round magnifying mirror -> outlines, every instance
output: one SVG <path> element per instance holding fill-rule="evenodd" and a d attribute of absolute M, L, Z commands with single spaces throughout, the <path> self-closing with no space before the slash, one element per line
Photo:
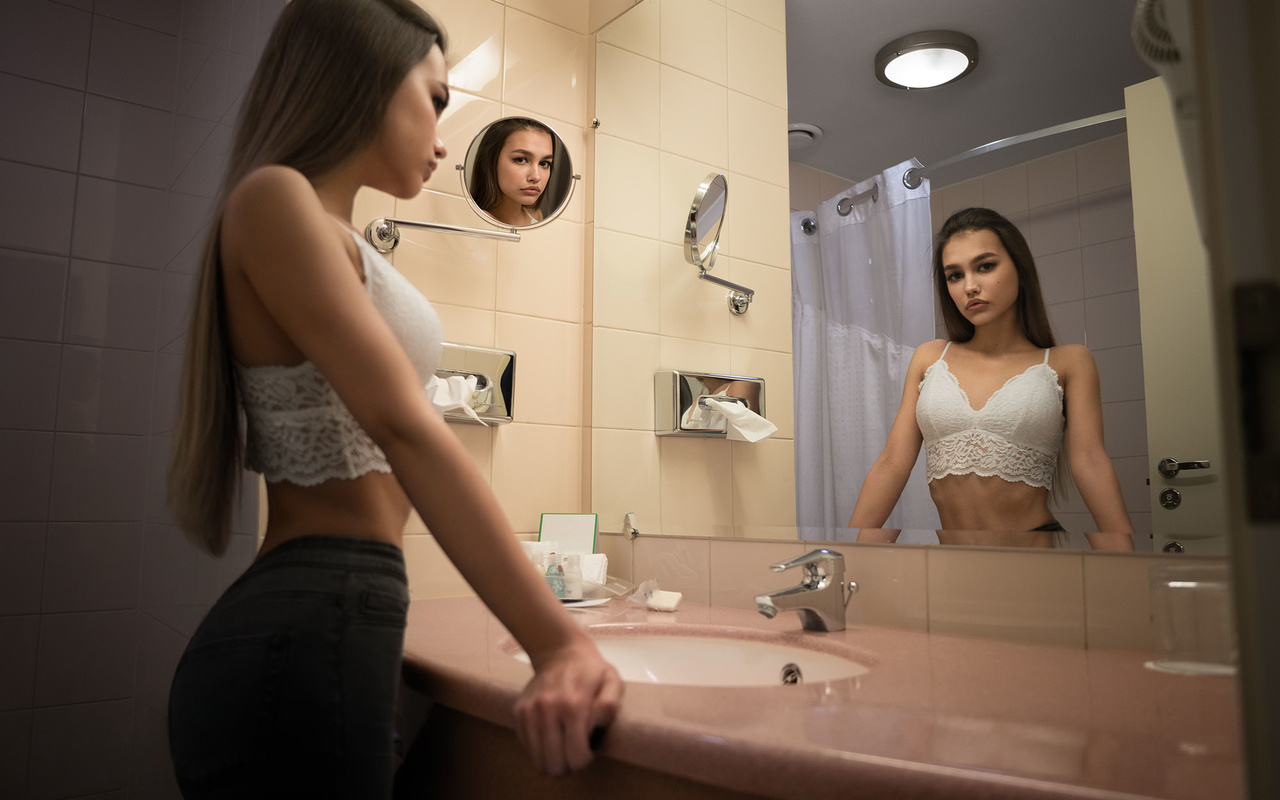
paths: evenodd
<path fill-rule="evenodd" d="M 475 211 L 485 220 L 499 227 L 521 229 L 540 227 L 555 219 L 567 206 L 578 176 L 573 174 L 571 159 L 563 141 L 550 126 L 535 119 L 524 117 L 508 117 L 490 123 L 476 135 L 468 149 L 464 165 L 460 166 L 464 194 Z"/>
<path fill-rule="evenodd" d="M 686 256 L 691 263 L 708 272 L 713 268 L 718 248 L 718 241 L 724 217 L 727 194 L 727 183 L 723 174 L 712 173 L 700 183 L 691 206 L 685 232 Z"/>

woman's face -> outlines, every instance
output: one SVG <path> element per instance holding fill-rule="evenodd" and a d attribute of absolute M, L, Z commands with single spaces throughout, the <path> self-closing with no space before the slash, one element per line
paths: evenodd
<path fill-rule="evenodd" d="M 440 47 L 433 47 L 425 58 L 411 69 L 393 95 L 372 147 L 376 173 L 369 184 L 400 198 L 412 198 L 418 195 L 447 152 L 438 130 L 439 119 L 448 103 L 447 66 Z"/>
<path fill-rule="evenodd" d="M 526 129 L 513 132 L 507 138 L 498 156 L 496 170 L 499 189 L 505 198 L 522 206 L 531 206 L 538 203 L 546 186 L 552 165 L 553 151 L 552 139 L 545 131 Z"/>
<path fill-rule="evenodd" d="M 951 237 L 943 247 L 942 256 L 943 273 L 950 296 L 963 316 L 975 326 L 986 324 L 1015 308 L 1019 290 L 1019 281 L 1016 267 L 996 233 L 986 229 L 959 233 Z"/>

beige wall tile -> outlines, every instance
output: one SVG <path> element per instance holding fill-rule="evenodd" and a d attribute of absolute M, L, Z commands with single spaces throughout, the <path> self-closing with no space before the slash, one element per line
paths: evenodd
<path fill-rule="evenodd" d="M 593 319 L 601 326 L 655 334 L 659 332 L 660 315 L 659 245 L 656 240 L 602 229 L 595 234 Z"/>
<path fill-rule="evenodd" d="M 798 583 L 798 573 L 774 573 L 769 569 L 769 565 L 792 559 L 807 551 L 798 543 L 749 542 L 737 540 L 711 540 L 709 544 L 710 572 L 710 605 L 755 610 L 756 604 L 754 599 L 757 595 L 769 593 Z"/>
<path fill-rule="evenodd" d="M 723 86 L 663 64 L 660 68 L 660 149 L 689 159 L 723 167 L 727 165 L 728 155 L 727 141 L 728 109 L 727 89 Z"/>
<path fill-rule="evenodd" d="M 843 177 L 824 172 L 820 172 L 819 177 L 819 202 L 825 202 L 833 198 L 837 195 L 848 191 L 854 184 L 854 182 Z"/>
<path fill-rule="evenodd" d="M 588 31 L 594 33 L 614 21 L 634 7 L 636 0 L 590 0 L 588 15 Z"/>
<path fill-rule="evenodd" d="M 471 596 L 475 593 L 450 561 L 432 536 L 425 534 L 405 535 L 403 546 L 411 598 L 415 600 L 435 598 Z"/>
<path fill-rule="evenodd" d="M 659 145 L 659 63 L 618 47 L 600 43 L 596 51 L 596 76 L 595 115 L 601 122 L 600 132 L 655 148 Z"/>
<path fill-rule="evenodd" d="M 579 124 L 586 123 L 587 97 L 582 89 L 588 82 L 587 70 L 589 41 L 586 36 L 508 7 L 505 15 L 504 36 L 504 80 L 503 101 L 528 109 L 532 112 Z"/>
<path fill-rule="evenodd" d="M 501 104 L 492 99 L 462 91 L 452 91 L 450 102 L 440 123 L 440 131 L 448 153 L 428 185 L 432 190 L 462 196 L 462 180 L 456 166 L 465 162 L 468 149 L 482 128 L 502 116 Z"/>
<path fill-rule="evenodd" d="M 653 60 L 659 60 L 660 39 L 659 0 L 644 0 L 597 32 L 598 42 L 616 46 Z"/>
<path fill-rule="evenodd" d="M 680 247 L 662 242 L 659 246 L 659 267 L 661 299 L 660 331 L 662 335 L 725 344 L 729 343 L 731 334 L 730 319 L 733 315 L 729 310 L 725 299 L 727 292 L 725 288 L 698 278 L 697 268 L 688 263 Z M 715 275 L 727 276 L 726 259 L 717 259 Z"/>
<path fill-rule="evenodd" d="M 496 347 L 517 352 L 515 400 L 515 419 L 528 423 L 577 426 L 582 424 L 582 329 L 580 325 L 517 315 L 498 313 L 496 321 Z"/>
<path fill-rule="evenodd" d="M 824 545 L 845 556 L 845 578 L 858 583 L 858 590 L 852 597 L 847 607 L 847 624 L 876 625 L 924 631 L 928 629 L 927 550 L 921 547 L 908 547 L 889 545 L 859 544 L 855 545 Z"/>
<path fill-rule="evenodd" d="M 1122 134 L 1083 146 L 1076 150 L 1077 181 L 1079 194 L 1084 195 L 1129 184 L 1130 180 L 1129 154 L 1127 136 Z"/>
<path fill-rule="evenodd" d="M 792 345 L 791 304 L 791 275 L 789 270 L 778 269 L 735 258 L 730 261 L 730 280 L 754 290 L 754 298 L 745 315 L 730 315 L 731 343 L 736 346 L 790 352 Z"/>
<path fill-rule="evenodd" d="M 749 259 L 754 262 L 790 270 L 789 200 L 787 187 L 758 181 L 735 171 L 728 175 L 730 198 L 726 217 L 732 238 L 733 249 L 725 254 Z"/>
<path fill-rule="evenodd" d="M 659 157 L 659 212 L 660 238 L 664 242 L 683 247 L 685 231 L 693 199 L 702 183 L 722 170 L 705 162 L 692 160 L 667 152 L 662 152 Z M 720 254 L 727 255 L 726 242 L 722 234 Z M 731 190 L 728 197 L 734 196 Z"/>
<path fill-rule="evenodd" d="M 929 548 L 928 553 L 929 632 L 962 634 L 1082 647 L 1085 642 L 1082 557 L 1077 553 L 1028 553 L 946 548 Z"/>
<path fill-rule="evenodd" d="M 576 323 L 582 321 L 584 268 L 583 255 L 583 224 L 561 219 L 549 225 L 522 232 L 519 243 L 500 242 L 497 251 L 497 310 L 518 313 Z"/>
<path fill-rule="evenodd" d="M 731 443 L 725 439 L 662 437 L 659 443 L 661 464 L 662 526 L 663 533 L 711 536 L 718 535 L 731 536 L 733 519 L 732 460 Z"/>
<path fill-rule="evenodd" d="M 594 210 L 596 227 L 651 238 L 659 238 L 658 209 L 659 185 L 653 178 L 659 173 L 659 154 L 657 150 L 601 133 L 595 139 L 596 158 L 595 169 L 595 205 Z"/>
<path fill-rule="evenodd" d="M 506 0 L 507 7 L 518 10 L 581 34 L 589 33 L 588 21 L 590 0 Z"/>
<path fill-rule="evenodd" d="M 653 373 L 658 370 L 659 340 L 658 336 L 596 327 L 593 332 L 592 356 L 592 425 L 598 428 L 609 428 L 653 431 Z"/>
<path fill-rule="evenodd" d="M 731 441 L 733 470 L 732 483 L 733 522 L 740 525 L 795 526 L 794 444 L 792 440 L 768 438 L 754 443 Z"/>
<path fill-rule="evenodd" d="M 1006 216 L 1027 211 L 1029 207 L 1029 194 L 1027 168 L 1025 164 L 1019 164 L 982 177 L 983 200 L 981 204 Z"/>
<path fill-rule="evenodd" d="M 353 208 L 351 224 L 363 234 L 367 226 L 372 220 L 380 218 L 394 217 L 396 212 L 396 198 L 380 191 L 363 186 L 357 193 Z"/>
<path fill-rule="evenodd" d="M 676 338 L 661 337 L 659 368 L 701 372 L 713 374 L 733 374 L 732 350 L 729 346 L 702 341 Z"/>
<path fill-rule="evenodd" d="M 786 37 L 783 31 L 763 24 L 753 19 L 731 11 L 728 16 L 728 85 L 730 89 L 741 92 L 784 109 L 787 104 L 786 69 Z"/>
<path fill-rule="evenodd" d="M 787 114 L 785 108 L 770 104 L 738 92 L 730 91 L 728 99 L 729 116 L 728 139 L 728 168 L 734 172 L 751 176 L 756 179 L 782 186 L 788 186 L 789 168 L 787 141 Z"/>
<path fill-rule="evenodd" d="M 449 82 L 451 87 L 495 100 L 501 100 L 503 69 L 503 19 L 505 11 L 502 3 L 485 0 L 432 0 L 430 10 L 446 27 L 449 39 Z"/>
<path fill-rule="evenodd" d="M 603 531 L 604 525 L 602 521 L 602 529 L 597 537 L 596 551 L 606 555 L 608 561 L 607 574 L 629 582 L 633 582 L 633 541 L 617 533 L 611 533 Z"/>
<path fill-rule="evenodd" d="M 730 10 L 774 29 L 785 33 L 785 6 L 783 0 L 728 0 L 727 6 Z"/>
<path fill-rule="evenodd" d="M 1148 578 L 1149 567 L 1168 560 L 1159 557 L 1094 555 L 1083 559 L 1087 643 L 1089 648 L 1134 648 L 1146 650 L 1152 648 L 1151 613 L 1151 602 Z"/>
<path fill-rule="evenodd" d="M 794 439 L 794 416 L 792 359 L 789 354 L 751 348 L 733 347 L 731 353 L 731 374 L 762 378 L 765 382 L 765 417 L 779 428 L 772 436 L 776 439 Z"/>
<path fill-rule="evenodd" d="M 632 541 L 634 558 L 633 577 L 637 584 L 650 579 L 657 579 L 659 587 L 664 590 L 682 592 L 684 601 L 705 604 L 709 604 L 709 543 L 706 539 L 689 538 L 648 537 L 641 535 Z"/>
<path fill-rule="evenodd" d="M 655 534 L 660 532 L 661 511 L 659 450 L 658 437 L 649 431 L 614 430 L 597 428 L 592 433 L 592 469 L 598 478 L 592 482 L 591 509 L 599 515 L 601 529 L 621 531 L 625 513 L 634 512 L 638 522 L 643 519 L 646 533 Z"/>
<path fill-rule="evenodd" d="M 1075 200 L 1079 193 L 1076 172 L 1076 160 L 1074 151 L 1068 151 L 1027 162 L 1029 195 L 1029 207 L 1033 209 L 1069 200 Z"/>
<path fill-rule="evenodd" d="M 533 532 L 539 530 L 540 516 L 543 512 L 581 512 L 581 428 L 511 423 L 496 430 L 493 452 L 493 488 L 503 509 L 516 532 Z"/>
<path fill-rule="evenodd" d="M 822 199 L 820 195 L 820 181 L 821 171 L 796 162 L 788 161 L 790 209 L 794 211 L 804 211 L 815 212 Z"/>
<path fill-rule="evenodd" d="M 449 234 L 401 227 L 401 244 L 394 251 L 393 264 L 431 301 L 493 310 L 496 288 L 496 241 L 483 241 Z M 397 201 L 396 216 L 403 219 L 445 222 L 466 226 L 475 226 L 476 218 L 464 200 L 457 196 L 424 190 L 415 200 Z"/>
<path fill-rule="evenodd" d="M 959 210 L 970 207 L 985 207 L 984 190 L 982 178 L 977 178 L 942 189 L 942 215 L 944 219 Z"/>
<path fill-rule="evenodd" d="M 726 11 L 724 6 L 707 0 L 660 0 L 660 59 L 662 63 L 720 85 L 725 85 L 727 76 L 726 33 Z"/>
<path fill-rule="evenodd" d="M 437 303 L 433 303 L 442 323 L 444 331 L 445 341 L 458 344 L 465 344 L 483 347 L 493 347 L 495 331 L 495 312 L 481 309 Z"/>

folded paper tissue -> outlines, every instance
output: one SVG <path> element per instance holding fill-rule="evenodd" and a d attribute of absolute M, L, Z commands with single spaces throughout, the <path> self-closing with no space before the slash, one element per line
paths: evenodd
<path fill-rule="evenodd" d="M 706 405 L 725 418 L 727 439 L 739 441 L 755 442 L 768 437 L 777 431 L 777 426 L 739 402 L 720 400 L 708 395 L 703 400 Z M 714 420 L 709 427 L 718 427 Z"/>
<path fill-rule="evenodd" d="M 427 399 L 439 413 L 443 414 L 448 411 L 457 409 L 484 425 L 487 425 L 471 407 L 470 402 L 477 386 L 477 377 L 473 375 L 466 376 L 454 375 L 445 380 L 433 375 L 425 385 Z"/>

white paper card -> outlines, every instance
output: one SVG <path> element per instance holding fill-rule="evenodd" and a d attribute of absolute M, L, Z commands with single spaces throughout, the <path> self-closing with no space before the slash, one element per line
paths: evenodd
<path fill-rule="evenodd" d="M 561 554 L 589 554 L 595 552 L 597 525 L 597 515 L 593 513 L 542 513 L 538 541 L 552 540 L 559 543 Z"/>

